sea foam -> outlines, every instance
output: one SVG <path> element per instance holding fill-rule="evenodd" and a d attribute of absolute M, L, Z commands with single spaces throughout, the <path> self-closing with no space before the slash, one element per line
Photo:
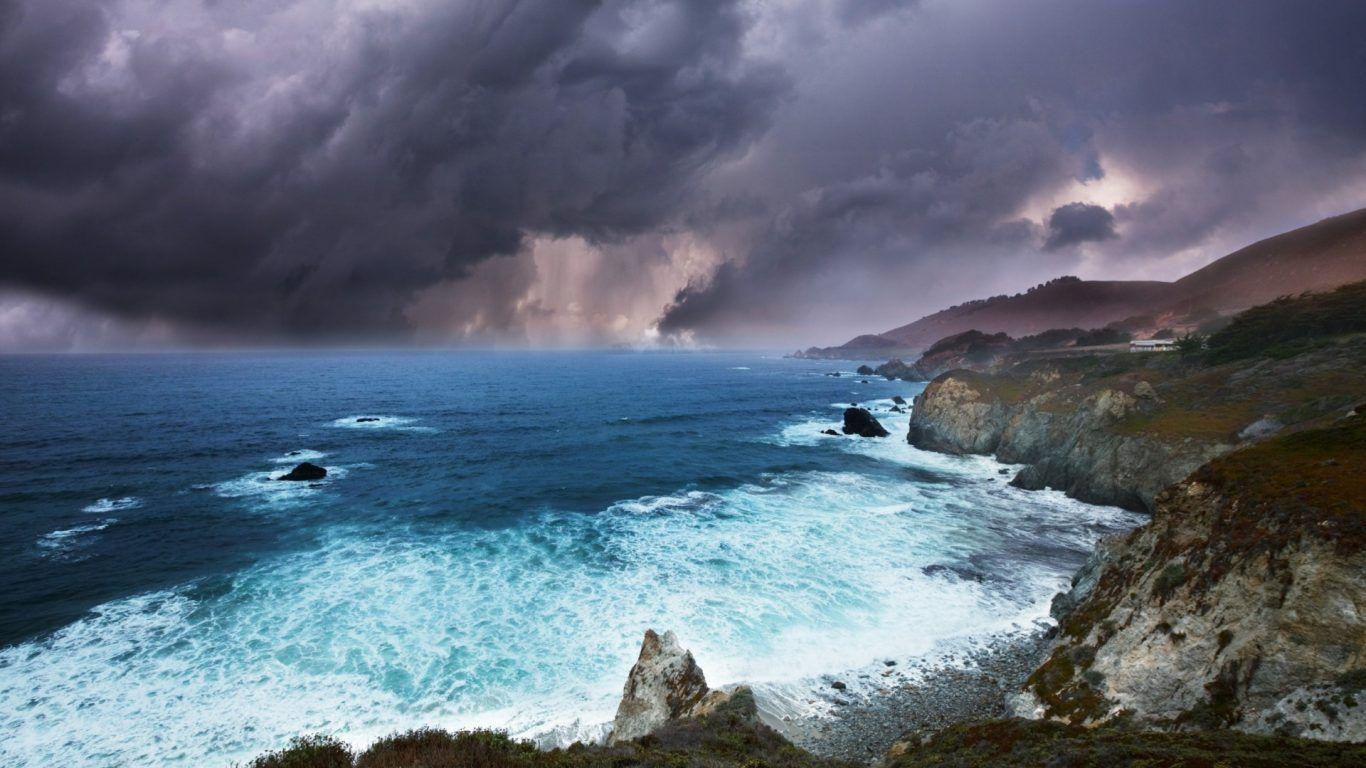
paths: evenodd
<path fill-rule="evenodd" d="M 1130 523 L 1119 510 L 1090 509 L 1057 495 L 1028 497 L 989 478 L 951 488 L 849 472 L 790 472 L 719 492 L 694 490 L 623 500 L 595 514 L 546 510 L 513 527 L 430 530 L 336 528 L 315 549 L 267 559 L 209 590 L 198 584 L 112 602 L 46 638 L 0 650 L 0 761 L 8 765 L 195 765 L 243 760 L 300 732 L 335 732 L 359 744 L 400 728 L 488 726 L 555 743 L 604 733 L 644 628 L 674 629 L 716 683 L 748 682 L 795 702 L 814 701 L 823 675 L 914 655 L 1039 618 L 1067 575 L 1054 556 L 1032 556 L 1028 539 L 1071 529 L 1077 553 L 1097 536 Z M 947 579 L 929 567 L 946 562 L 984 570 L 998 578 Z M 243 480 L 246 487 L 307 487 L 268 481 L 263 472 Z"/>
<path fill-rule="evenodd" d="M 82 508 L 83 513 L 101 514 L 132 509 L 140 507 L 143 503 L 141 499 L 134 497 L 124 497 L 120 498 L 101 498 L 95 502 Z"/>

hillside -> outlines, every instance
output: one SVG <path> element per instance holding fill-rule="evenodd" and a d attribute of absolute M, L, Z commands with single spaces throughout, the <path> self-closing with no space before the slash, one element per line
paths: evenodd
<path fill-rule="evenodd" d="M 903 346 L 924 348 L 949 335 L 975 330 L 991 333 L 1003 332 L 1015 337 L 1035 334 L 1054 328 L 1096 328 L 1117 320 L 1150 312 L 1153 307 L 1167 301 L 1173 284 L 1153 281 L 1085 281 L 1070 277 L 1062 277 L 1015 296 L 1000 296 L 981 301 L 970 302 L 941 311 L 881 334 Z"/>
<path fill-rule="evenodd" d="M 1193 326 L 1215 315 L 1228 315 L 1282 296 L 1329 289 L 1366 278 L 1366 208 L 1263 240 L 1223 257 L 1173 283 L 1150 281 L 1093 281 L 1067 277 L 1058 278 L 1018 294 L 971 301 L 932 314 L 880 334 L 866 334 L 838 347 L 806 350 L 801 357 L 860 358 L 895 349 L 900 356 L 923 350 L 942 338 L 970 330 L 1022 336 L 1057 328 L 1095 328 L 1127 320 L 1126 329 L 1149 333 L 1165 326 Z"/>
<path fill-rule="evenodd" d="M 1176 281 L 1168 310 L 1180 312 L 1212 310 L 1227 314 L 1265 303 L 1281 296 L 1324 290 L 1366 278 L 1366 208 L 1257 242 L 1222 258 Z"/>

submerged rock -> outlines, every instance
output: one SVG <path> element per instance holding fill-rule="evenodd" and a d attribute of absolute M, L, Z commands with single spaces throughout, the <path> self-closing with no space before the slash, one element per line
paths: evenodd
<path fill-rule="evenodd" d="M 275 479 L 285 481 L 309 481 L 320 480 L 326 477 L 327 473 L 326 469 L 308 462 L 303 462 L 296 466 L 288 473 Z"/>
<path fill-rule="evenodd" d="M 377 417 L 360 417 L 356 419 L 356 423 L 360 423 L 377 422 L 381 420 Z"/>
<path fill-rule="evenodd" d="M 833 436 L 839 436 L 839 433 L 833 429 L 826 428 L 828 429 L 822 430 L 821 434 Z"/>
<path fill-rule="evenodd" d="M 690 652 L 682 648 L 673 632 L 667 632 L 660 636 L 652 630 L 646 630 L 637 662 L 630 671 L 615 718 L 609 744 L 632 740 L 647 735 L 670 721 L 705 715 L 730 698 L 732 694 L 722 691 L 710 691 L 703 673 Z"/>
<path fill-rule="evenodd" d="M 889 433 L 867 409 L 852 407 L 845 410 L 844 415 L 843 433 L 848 434 L 854 434 L 864 437 L 887 437 Z"/>

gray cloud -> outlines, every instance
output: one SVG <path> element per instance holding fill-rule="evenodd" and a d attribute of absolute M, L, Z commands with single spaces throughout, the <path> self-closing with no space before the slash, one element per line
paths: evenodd
<path fill-rule="evenodd" d="M 699 172 L 759 136 L 786 83 L 779 71 L 747 60 L 740 46 L 747 22 L 735 3 L 723 0 L 406 3 L 389 10 L 337 0 L 233 4 L 167 3 L 156 20 L 141 18 L 142 3 L 30 0 L 7 3 L 0 22 L 0 221 L 5 283 L 72 297 L 95 307 L 132 316 L 157 313 L 198 326 L 225 326 L 259 334 L 383 335 L 405 328 L 402 310 L 416 289 L 462 275 L 481 260 L 517 253 L 532 232 L 607 241 L 653 228 L 675 217 Z"/>
<path fill-rule="evenodd" d="M 1366 67 L 1366 52 L 1352 37 L 1366 22 L 1366 7 L 1345 1 L 1293 7 L 1272 1 L 1239 4 L 1236 14 L 1218 2 L 1056 2 L 921 3 L 915 13 L 827 39 L 825 49 L 792 57 L 800 97 L 781 113 L 757 154 L 769 161 L 745 170 L 802 192 L 746 252 L 680 291 L 661 317 L 661 329 L 718 338 L 782 339 L 773 329 L 814 328 L 810 341 L 837 342 L 857 332 L 889 327 L 959 300 L 1033 284 L 1054 273 L 1086 267 L 1093 275 L 1169 278 L 1248 241 L 1366 203 L 1366 104 L 1350 74 Z M 1085 266 L 1068 245 L 1089 242 Z"/>
<path fill-rule="evenodd" d="M 1150 2 L 879 0 L 504 0 L 369 2 L 354 0 L 164 1 L 0 0 L 0 287 L 53 298 L 99 318 L 151 323 L 189 339 L 405 339 L 468 333 L 530 337 L 544 324 L 567 323 L 595 340 L 657 324 L 664 333 L 729 343 L 837 342 L 971 297 L 1012 291 L 1058 274 L 1169 278 L 1256 238 L 1366 203 L 1366 100 L 1360 93 L 1366 6 L 1346 0 L 1294 5 L 1276 1 L 1154 0 Z"/>
<path fill-rule="evenodd" d="M 1047 222 L 1047 237 L 1043 246 L 1044 250 L 1057 250 L 1088 242 L 1096 242 L 1118 238 L 1115 226 L 1115 218 L 1110 211 L 1101 206 L 1073 202 L 1054 209 Z"/>

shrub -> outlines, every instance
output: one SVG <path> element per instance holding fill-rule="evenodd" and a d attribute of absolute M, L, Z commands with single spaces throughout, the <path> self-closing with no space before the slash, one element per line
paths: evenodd
<path fill-rule="evenodd" d="M 1185 583 L 1187 576 L 1184 566 L 1179 563 L 1173 563 L 1166 566 L 1160 573 L 1154 582 L 1153 594 L 1160 597 L 1163 601 L 1167 600 L 1175 590 Z"/>
<path fill-rule="evenodd" d="M 1342 286 L 1332 292 L 1286 297 L 1247 310 L 1237 315 L 1230 324 L 1209 337 L 1209 362 L 1220 363 L 1259 356 L 1286 357 L 1311 346 L 1317 340 L 1340 334 L 1366 332 L 1366 280 Z"/>
<path fill-rule="evenodd" d="M 285 749 L 259 756 L 250 764 L 249 768 L 352 768 L 353 756 L 349 747 L 337 739 L 321 735 L 294 738 Z"/>
<path fill-rule="evenodd" d="M 532 743 L 515 741 L 503 733 L 488 731 L 463 731 L 453 734 L 440 729 L 424 728 L 390 736 L 378 741 L 361 754 L 356 762 L 356 768 L 490 768 L 511 768 L 515 766 L 527 766 L 538 753 Z"/>

